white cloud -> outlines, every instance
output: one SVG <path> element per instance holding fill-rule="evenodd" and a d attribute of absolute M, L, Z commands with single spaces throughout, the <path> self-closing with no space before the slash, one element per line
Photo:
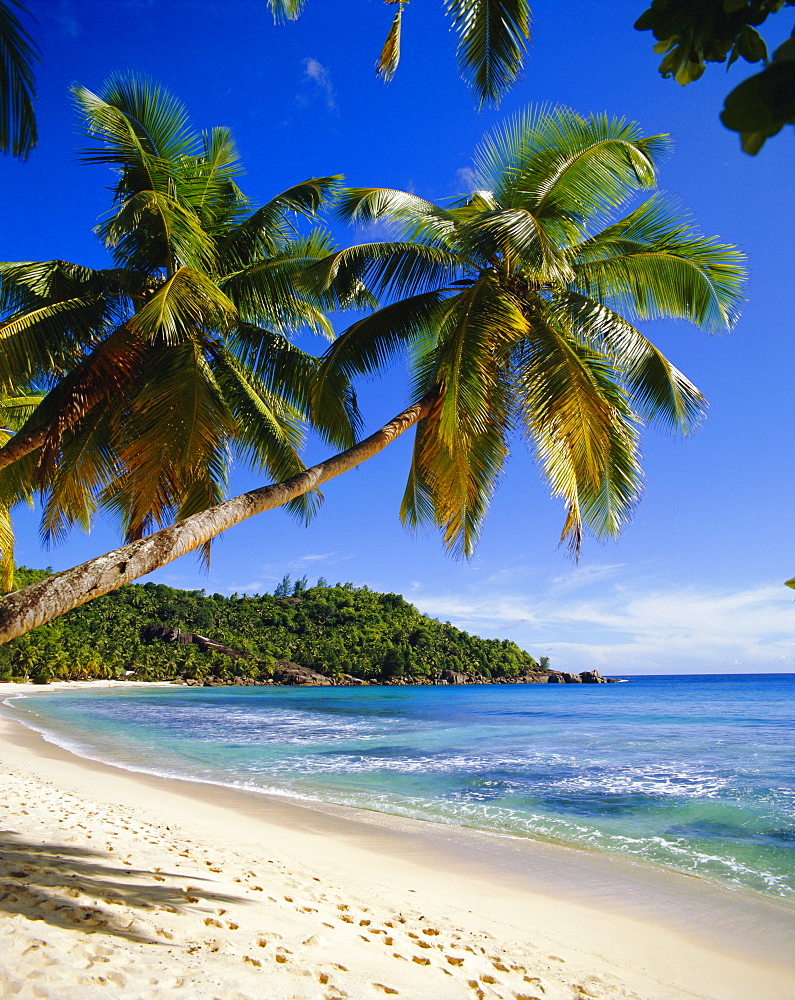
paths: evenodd
<path fill-rule="evenodd" d="M 335 565 L 350 560 L 351 555 L 341 555 L 335 552 L 325 553 L 308 553 L 286 562 L 261 564 L 257 569 L 260 577 L 245 584 L 232 584 L 225 588 L 227 592 L 248 593 L 257 592 L 261 593 L 272 590 L 274 582 L 279 582 L 287 574 L 299 579 L 304 573 L 309 574 L 321 568 L 323 564 Z"/>
<path fill-rule="evenodd" d="M 265 583 L 261 580 L 255 580 L 242 585 L 238 585 L 224 588 L 230 593 L 262 593 L 265 588 Z"/>
<path fill-rule="evenodd" d="M 477 189 L 478 185 L 478 178 L 473 168 L 468 166 L 457 169 L 456 173 L 456 182 L 460 189 L 460 194 L 469 193 Z"/>
<path fill-rule="evenodd" d="M 314 85 L 317 93 L 321 95 L 327 108 L 331 111 L 337 111 L 336 94 L 329 72 L 318 60 L 310 57 L 303 60 L 304 72 L 304 81 Z M 299 103 L 306 103 L 305 98 L 304 101 L 299 94 Z"/>
<path fill-rule="evenodd" d="M 411 595 L 422 611 L 484 636 L 497 637 L 511 629 L 513 639 L 535 654 L 549 654 L 560 669 L 579 670 L 594 666 L 618 673 L 647 672 L 733 672 L 747 670 L 758 672 L 795 669 L 795 605 L 785 588 L 772 584 L 738 591 L 688 587 L 669 590 L 615 581 L 620 567 L 594 567 L 576 583 L 568 578 L 553 580 L 545 594 L 512 593 L 487 587 L 477 596 Z"/>

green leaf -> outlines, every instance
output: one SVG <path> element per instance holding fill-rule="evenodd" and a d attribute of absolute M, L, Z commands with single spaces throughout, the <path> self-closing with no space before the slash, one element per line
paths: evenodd
<path fill-rule="evenodd" d="M 530 32 L 531 17 L 528 0 L 445 0 L 445 8 L 458 38 L 457 52 L 461 71 L 474 90 L 479 107 L 488 102 L 497 105 L 504 94 L 513 84 L 521 72 Z"/>
<path fill-rule="evenodd" d="M 12 10 L 11 6 L 25 10 L 16 0 L 8 0 L 0 5 L 0 151 L 7 153 L 24 160 L 37 144 L 37 129 L 33 104 L 36 97 L 33 69 L 33 63 L 39 59 L 37 47 Z"/>
<path fill-rule="evenodd" d="M 765 70 L 745 80 L 727 96 L 721 118 L 724 125 L 728 128 L 741 133 L 743 150 L 752 155 L 758 153 L 767 138 L 777 134 L 785 125 L 795 123 L 795 61 L 789 60 L 771 63 Z"/>

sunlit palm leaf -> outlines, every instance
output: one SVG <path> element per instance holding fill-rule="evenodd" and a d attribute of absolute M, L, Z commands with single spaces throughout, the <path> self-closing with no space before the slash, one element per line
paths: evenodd
<path fill-rule="evenodd" d="M 230 262 L 235 269 L 250 262 L 255 254 L 276 256 L 291 248 L 295 234 L 288 218 L 291 212 L 313 220 L 321 208 L 335 197 L 341 179 L 338 175 L 309 179 L 282 192 L 235 226 L 227 229 L 220 241 L 220 250 L 225 260 Z"/>
<path fill-rule="evenodd" d="M 578 343 L 538 315 L 516 364 L 517 407 L 543 467 L 553 495 L 563 498 L 568 512 L 561 540 L 568 540 L 574 554 L 578 554 L 585 526 L 597 534 L 616 533 L 631 515 L 638 498 L 642 479 L 637 458 L 637 422 L 610 360 Z M 621 474 L 615 482 L 610 479 L 611 470 Z"/>
<path fill-rule="evenodd" d="M 0 591 L 7 593 L 15 589 L 14 578 L 14 570 L 15 566 L 14 555 L 15 540 L 10 511 L 7 507 L 0 505 Z"/>
<path fill-rule="evenodd" d="M 170 175 L 170 162 L 198 152 L 199 137 L 189 130 L 187 110 L 180 102 L 158 85 L 142 77 L 133 74 L 112 76 L 98 95 L 84 87 L 75 85 L 72 91 L 86 123 L 88 137 L 101 143 L 85 149 L 81 155 L 83 162 L 116 165 L 135 175 L 144 170 L 153 190 L 166 190 L 159 185 Z M 121 193 L 131 193 L 130 177 L 124 174 L 117 190 Z"/>
<path fill-rule="evenodd" d="M 305 469 L 298 453 L 304 438 L 304 422 L 300 412 L 268 392 L 263 384 L 240 364 L 227 351 L 216 355 L 214 369 L 219 384 L 238 424 L 233 447 L 246 461 L 269 473 L 274 481 L 281 481 Z M 316 491 L 299 496 L 288 508 L 291 512 L 306 521 L 314 514 L 321 497 Z"/>
<path fill-rule="evenodd" d="M 603 304 L 567 290 L 557 295 L 553 301 L 544 305 L 546 314 L 570 327 L 573 336 L 584 344 L 607 355 L 621 374 L 635 406 L 643 418 L 686 433 L 694 429 L 706 413 L 706 403 L 701 393 L 655 346 L 624 318 Z"/>
<path fill-rule="evenodd" d="M 97 496 L 119 473 L 119 462 L 111 445 L 108 414 L 106 409 L 95 408 L 75 430 L 69 432 L 60 443 L 59 462 L 48 469 L 48 477 L 41 490 L 42 502 L 41 534 L 45 544 L 57 543 L 64 540 L 75 524 L 88 532 L 97 507 Z"/>
<path fill-rule="evenodd" d="M 337 251 L 308 270 L 306 276 L 306 286 L 325 290 L 338 281 L 348 286 L 354 278 L 358 280 L 378 297 L 397 291 L 411 296 L 452 281 L 460 274 L 461 262 L 457 256 L 439 247 L 412 243 L 367 243 Z"/>
<path fill-rule="evenodd" d="M 210 278 L 199 271 L 183 266 L 175 274 L 168 278 L 146 305 L 131 318 L 128 325 L 144 340 L 160 340 L 169 344 L 178 344 L 195 337 L 196 331 L 211 326 L 222 330 L 231 328 L 237 320 L 237 311 L 233 303 Z"/>
<path fill-rule="evenodd" d="M 642 319 L 672 316 L 683 318 L 711 330 L 729 329 L 738 317 L 745 277 L 744 255 L 737 249 L 695 232 L 687 219 L 676 218 L 658 198 L 651 198 L 626 218 L 595 235 L 575 249 L 578 259 L 574 288 Z"/>
<path fill-rule="evenodd" d="M 268 330 L 247 324 L 239 324 L 229 344 L 237 359 L 257 376 L 267 393 L 278 394 L 288 404 L 295 408 L 305 419 L 310 416 L 316 432 L 331 444 L 340 447 L 351 447 L 361 426 L 361 419 L 348 376 L 342 371 L 323 366 L 320 360 L 299 349 L 285 338 Z"/>
<path fill-rule="evenodd" d="M 440 402 L 417 429 L 412 477 L 401 509 L 409 524 L 417 524 L 431 507 L 434 521 L 443 528 L 446 546 L 456 553 L 470 556 L 508 450 L 507 438 L 511 425 L 510 387 L 505 362 L 510 352 L 510 345 L 526 333 L 526 321 L 517 303 L 504 293 L 493 275 L 485 274 L 474 286 L 445 302 L 445 312 L 437 344 L 420 361 L 424 385 L 433 384 L 439 387 Z"/>
<path fill-rule="evenodd" d="M 294 20 L 298 18 L 306 4 L 307 0 L 267 0 L 268 6 L 274 19 L 277 23 L 281 21 Z"/>
<path fill-rule="evenodd" d="M 337 204 L 336 213 L 341 219 L 363 226 L 369 226 L 381 222 L 396 223 L 406 240 L 442 244 L 454 235 L 455 220 L 452 214 L 429 201 L 399 190 L 376 188 L 349 188 L 341 191 Z"/>
<path fill-rule="evenodd" d="M 177 200 L 162 192 L 146 190 L 134 194 L 122 204 L 116 213 L 97 228 L 97 233 L 108 248 L 112 250 L 118 263 L 152 274 L 165 264 L 172 271 L 181 266 L 204 269 L 212 262 L 215 252 L 212 240 L 202 227 L 195 212 L 184 208 Z"/>

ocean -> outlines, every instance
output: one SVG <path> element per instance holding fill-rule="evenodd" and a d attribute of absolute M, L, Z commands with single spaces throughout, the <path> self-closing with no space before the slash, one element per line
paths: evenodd
<path fill-rule="evenodd" d="M 717 883 L 795 903 L 795 674 L 632 677 L 628 683 L 605 685 L 517 685 L 326 688 L 122 688 L 43 693 L 9 699 L 17 717 L 55 743 L 83 756 L 137 771 L 355 807 L 599 851 L 699 876 Z"/>

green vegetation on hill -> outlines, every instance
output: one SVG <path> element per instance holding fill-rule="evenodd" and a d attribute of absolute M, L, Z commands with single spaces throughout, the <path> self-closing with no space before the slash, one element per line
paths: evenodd
<path fill-rule="evenodd" d="M 425 616 L 398 594 L 381 594 L 348 583 L 329 586 L 322 580 L 310 588 L 306 578 L 293 582 L 286 576 L 273 595 L 205 595 L 203 591 L 184 591 L 153 583 L 128 585 L 84 605 L 0 647 L 0 679 L 27 677 L 42 681 L 49 679 L 123 678 L 131 672 L 137 680 L 232 678 L 240 675 L 260 682 L 271 677 L 275 659 L 289 660 L 338 680 L 345 674 L 366 680 L 435 678 L 441 670 L 480 674 L 487 678 L 511 678 L 529 670 L 541 670 L 535 659 L 508 640 L 482 639 Z M 197 646 L 143 641 L 140 630 L 146 626 L 168 626 L 199 635 L 250 655 L 250 659 L 235 659 L 218 652 L 204 652 Z M 16 587 L 27 586 L 47 576 L 49 572 L 20 568 L 16 572 Z"/>

